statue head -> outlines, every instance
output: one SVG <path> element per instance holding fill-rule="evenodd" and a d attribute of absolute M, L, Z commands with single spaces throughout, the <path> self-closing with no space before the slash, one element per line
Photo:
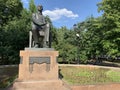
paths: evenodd
<path fill-rule="evenodd" d="M 43 6 L 42 5 L 38 5 L 37 8 L 38 11 L 42 11 L 43 10 Z"/>

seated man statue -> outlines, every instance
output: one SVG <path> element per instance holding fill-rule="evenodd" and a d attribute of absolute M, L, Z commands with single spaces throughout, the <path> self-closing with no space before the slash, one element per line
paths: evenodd
<path fill-rule="evenodd" d="M 33 38 L 35 45 L 34 43 L 34 48 L 46 48 L 50 46 L 48 46 L 49 40 L 49 25 L 46 21 L 44 15 L 43 17 L 42 12 L 43 8 L 42 5 L 38 5 L 37 8 L 37 13 L 33 13 L 32 18 L 32 32 Z"/>

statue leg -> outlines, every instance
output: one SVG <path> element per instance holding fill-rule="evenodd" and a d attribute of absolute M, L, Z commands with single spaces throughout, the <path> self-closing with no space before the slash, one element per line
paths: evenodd
<path fill-rule="evenodd" d="M 43 42 L 43 46 L 44 48 L 48 48 L 49 46 L 48 47 L 48 42 L 46 41 L 46 37 L 44 35 Z"/>
<path fill-rule="evenodd" d="M 35 47 L 39 47 L 39 31 L 34 29 L 33 31 L 32 29 L 33 38 L 35 43 Z"/>
<path fill-rule="evenodd" d="M 43 41 L 44 42 L 43 47 L 49 48 L 47 47 L 49 47 L 48 43 L 49 45 L 49 24 L 47 24 L 45 29 L 45 33 Z"/>
<path fill-rule="evenodd" d="M 52 32 L 49 32 L 49 48 L 51 48 L 52 40 Z"/>

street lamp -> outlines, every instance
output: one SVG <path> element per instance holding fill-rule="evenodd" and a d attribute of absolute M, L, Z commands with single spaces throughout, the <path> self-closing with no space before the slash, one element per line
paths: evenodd
<path fill-rule="evenodd" d="M 80 38 L 80 34 L 78 32 L 78 27 L 75 23 L 73 26 L 73 28 L 76 34 L 74 35 L 76 35 L 77 45 L 77 59 L 78 65 L 80 61 L 79 56 L 79 44 L 80 46 L 79 42 Z"/>
<path fill-rule="evenodd" d="M 81 36 L 77 33 L 76 36 L 79 37 Z"/>

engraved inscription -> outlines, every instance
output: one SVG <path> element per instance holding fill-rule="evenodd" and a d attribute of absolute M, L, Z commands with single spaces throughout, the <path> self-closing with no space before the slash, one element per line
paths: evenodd
<path fill-rule="evenodd" d="M 50 71 L 50 57 L 29 57 L 29 70 L 31 74 L 33 70 L 33 65 L 34 63 L 41 64 L 46 63 L 46 70 L 47 72 Z"/>
<path fill-rule="evenodd" d="M 50 57 L 29 57 L 29 64 L 34 64 L 35 63 L 42 64 L 43 63 L 50 64 Z"/>

